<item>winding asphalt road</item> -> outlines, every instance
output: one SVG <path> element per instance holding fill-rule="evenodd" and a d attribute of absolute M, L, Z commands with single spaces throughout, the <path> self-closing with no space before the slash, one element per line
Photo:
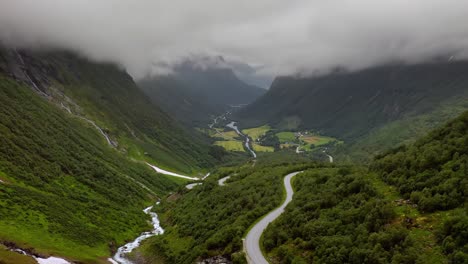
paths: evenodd
<path fill-rule="evenodd" d="M 289 202 L 291 202 L 294 193 L 291 184 L 291 179 L 302 171 L 291 173 L 285 176 L 284 180 L 284 184 L 287 194 L 286 198 L 282 205 L 269 213 L 263 218 L 250 230 L 245 239 L 244 244 L 244 248 L 248 262 L 250 264 L 268 264 L 268 262 L 263 255 L 260 246 L 260 238 L 262 234 L 269 224 L 277 218 L 283 213 L 285 208 Z"/>

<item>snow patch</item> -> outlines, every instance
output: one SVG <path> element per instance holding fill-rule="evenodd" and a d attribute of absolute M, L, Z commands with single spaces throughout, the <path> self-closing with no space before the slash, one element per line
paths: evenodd
<path fill-rule="evenodd" d="M 43 258 L 36 258 L 35 256 L 36 261 L 40 264 L 71 264 L 71 263 L 63 259 L 55 257 Z"/>
<path fill-rule="evenodd" d="M 199 178 L 192 177 L 179 174 L 162 169 L 154 165 L 147 163 L 147 165 L 154 169 L 156 172 L 167 175 L 176 177 L 183 178 L 191 180 L 199 180 Z"/>

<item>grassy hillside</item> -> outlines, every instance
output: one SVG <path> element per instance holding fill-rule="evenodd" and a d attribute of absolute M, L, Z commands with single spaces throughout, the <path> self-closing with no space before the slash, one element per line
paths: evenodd
<path fill-rule="evenodd" d="M 37 52 L 4 50 L 0 55 L 0 68 L 7 74 L 11 74 L 47 96 L 48 100 L 66 109 L 73 115 L 91 120 L 97 124 L 109 137 L 117 149 L 136 159 L 154 162 L 162 167 L 187 173 L 193 173 L 210 166 L 217 162 L 216 158 L 211 155 L 212 149 L 208 147 L 208 139 L 195 131 L 183 127 L 150 101 L 138 88 L 131 77 L 115 65 L 94 63 L 67 52 L 53 52 L 41 53 Z"/>
<path fill-rule="evenodd" d="M 242 110 L 237 115 L 243 125 L 248 127 L 262 125 L 266 123 L 281 129 L 311 129 L 337 138 L 351 144 L 355 142 L 357 144 L 348 147 L 346 154 L 359 155 L 361 159 L 375 154 L 379 151 L 403 142 L 408 142 L 423 135 L 427 131 L 441 124 L 468 109 L 468 62 L 438 62 L 429 64 L 384 66 L 351 73 L 335 73 L 324 76 L 305 78 L 283 77 L 277 78 L 268 92 L 253 103 Z"/>
<path fill-rule="evenodd" d="M 108 146 L 104 139 L 94 127 L 88 126 L 79 118 L 75 118 L 37 95 L 32 89 L 0 73 L 0 185 L 0 241 L 12 242 L 23 248 L 32 248 L 37 253 L 63 256 L 69 259 L 91 263 L 109 255 L 118 245 L 137 236 L 142 230 L 148 230 L 147 217 L 141 210 L 153 202 L 156 198 L 175 188 L 176 184 L 164 176 L 156 174 L 144 165 L 130 161 L 113 149 Z"/>
<path fill-rule="evenodd" d="M 355 161 L 370 161 L 375 156 L 384 153 L 387 149 L 406 144 L 410 144 L 427 134 L 427 132 L 434 129 L 441 124 L 458 116 L 459 114 L 468 109 L 468 101 L 465 97 L 447 99 L 442 103 L 436 106 L 431 110 L 423 114 L 410 114 L 372 130 L 367 134 L 349 143 L 342 146 L 334 151 L 333 155 L 339 160 L 344 161 L 351 159 Z"/>

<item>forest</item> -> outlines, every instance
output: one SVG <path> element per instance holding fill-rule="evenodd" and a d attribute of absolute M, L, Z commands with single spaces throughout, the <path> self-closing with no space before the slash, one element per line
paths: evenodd
<path fill-rule="evenodd" d="M 272 263 L 412 263 L 417 259 L 418 253 L 412 246 L 412 242 L 408 237 L 408 231 L 400 226 L 394 226 L 388 225 L 396 218 L 391 203 L 378 193 L 370 181 L 363 176 L 363 171 L 346 168 L 314 169 L 297 176 L 294 185 L 297 191 L 292 202 L 287 208 L 287 212 L 283 215 L 269 227 L 264 235 L 263 246 L 265 250 L 272 258 Z"/>
<path fill-rule="evenodd" d="M 317 166 L 316 164 L 308 162 L 304 159 L 295 161 L 291 158 L 285 157 L 283 161 L 278 161 L 278 157 L 271 159 L 266 158 L 255 163 L 248 163 L 241 166 L 221 168 L 207 179 L 202 185 L 190 190 L 183 189 L 163 200 L 157 211 L 161 218 L 163 227 L 167 227 L 164 235 L 151 238 L 140 250 L 146 259 L 167 263 L 192 263 L 196 260 L 219 255 L 225 255 L 236 263 L 245 263 L 242 251 L 242 238 L 250 226 L 260 217 L 277 206 L 283 198 L 282 177 L 290 172 Z M 219 186 L 217 180 L 227 176 L 231 176 L 227 181 L 225 186 Z"/>
<path fill-rule="evenodd" d="M 412 144 L 394 149 L 375 158 L 369 169 L 356 167 L 342 168 L 327 171 L 315 169 L 299 175 L 294 183 L 297 193 L 283 215 L 267 229 L 262 244 L 272 263 L 468 263 L 467 169 L 468 116 L 467 112 Z"/>

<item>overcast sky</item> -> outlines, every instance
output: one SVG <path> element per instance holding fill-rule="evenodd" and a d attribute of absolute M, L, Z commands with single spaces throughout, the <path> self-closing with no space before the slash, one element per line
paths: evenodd
<path fill-rule="evenodd" d="M 0 40 L 14 45 L 49 46 L 73 49 L 95 60 L 113 61 L 122 64 L 134 77 L 138 78 L 150 72 L 165 72 L 165 65 L 170 65 L 191 56 L 208 55 L 221 55 L 229 60 L 242 61 L 259 68 L 259 73 L 271 75 L 322 72 L 340 66 L 353 70 L 394 61 L 415 62 L 432 58 L 437 55 L 454 55 L 456 59 L 466 58 L 468 53 L 468 1 L 464 0 L 198 0 L 169 0 L 165 1 L 153 0 L 0 0 Z"/>

